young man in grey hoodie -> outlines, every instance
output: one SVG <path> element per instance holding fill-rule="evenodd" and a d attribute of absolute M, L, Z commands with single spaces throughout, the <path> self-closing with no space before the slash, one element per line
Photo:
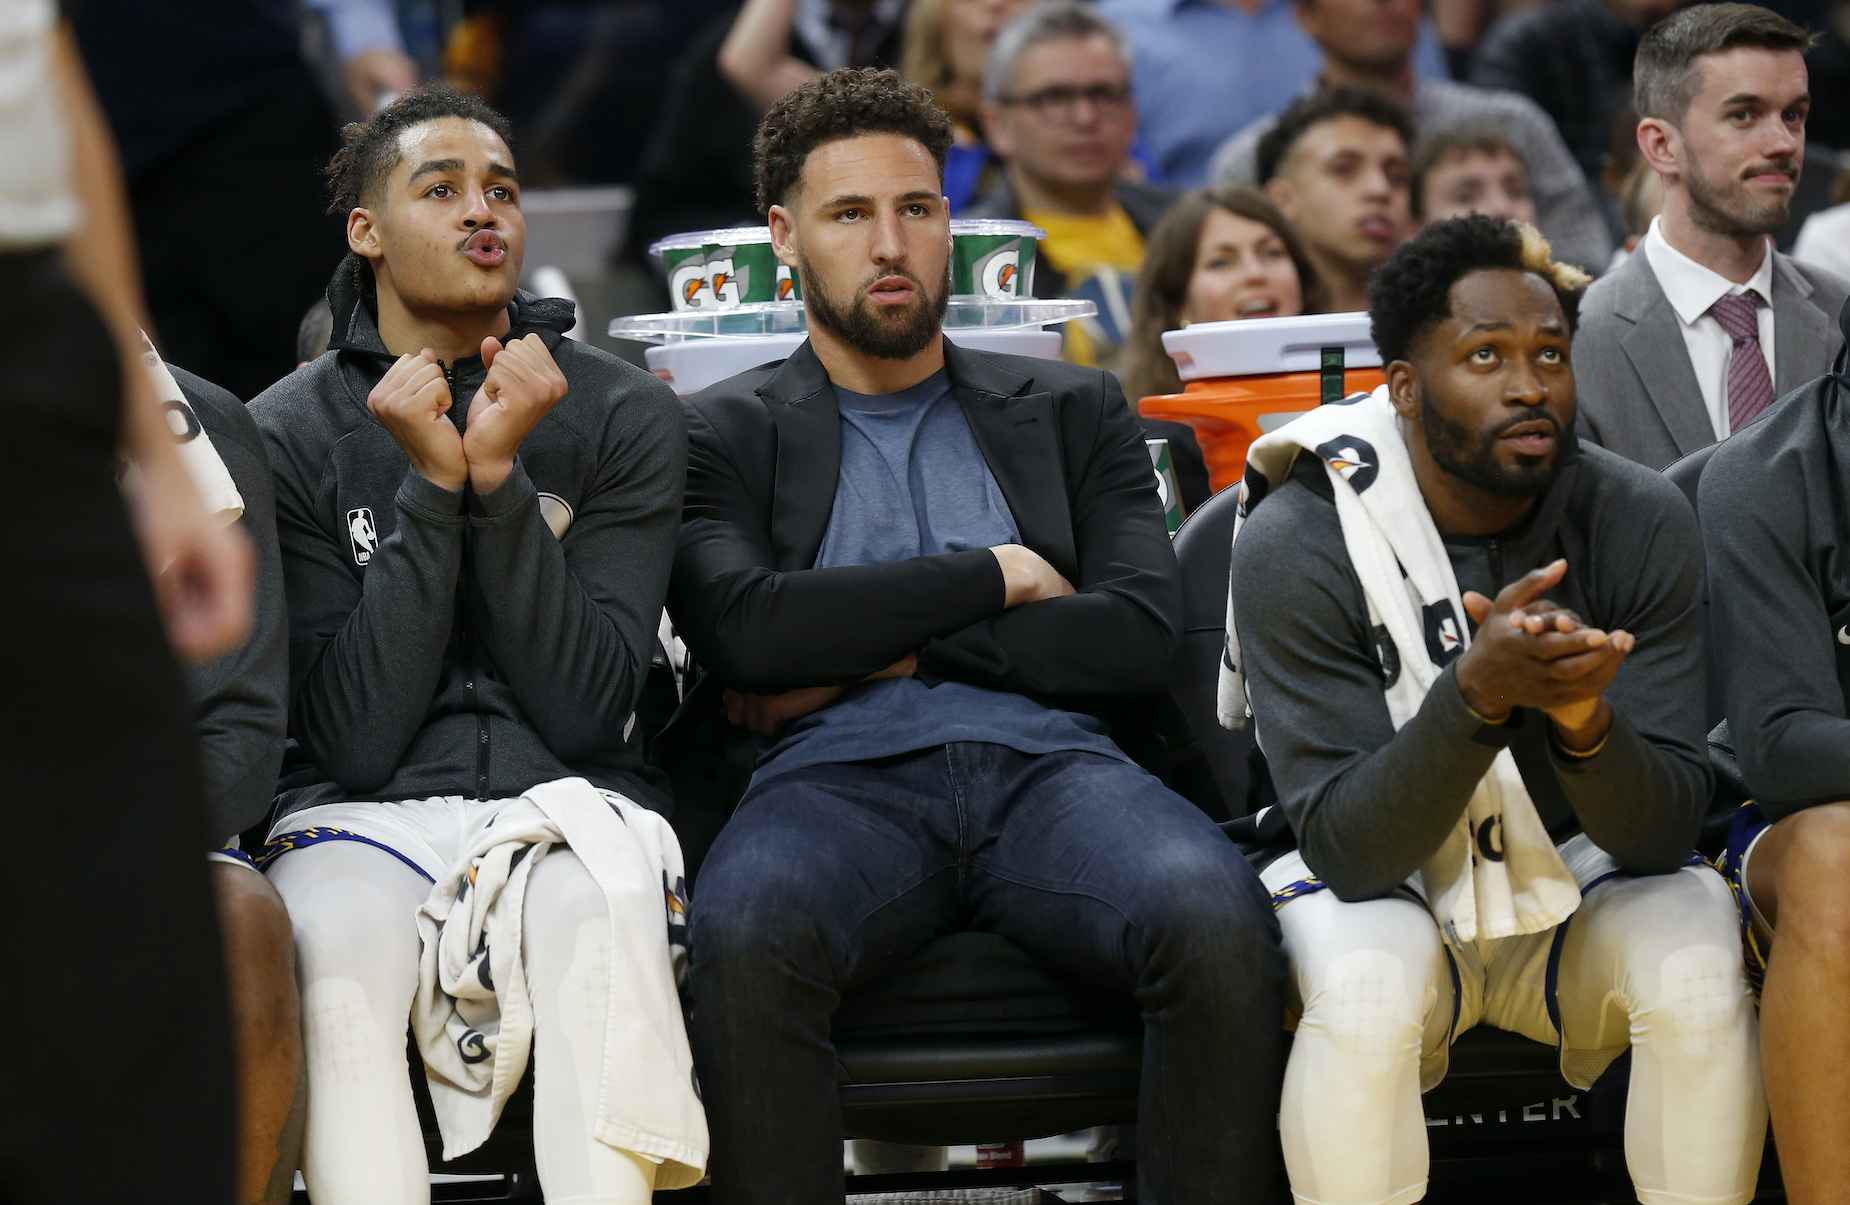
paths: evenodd
<path fill-rule="evenodd" d="M 273 470 L 290 624 L 290 737 L 267 871 L 288 905 L 298 945 L 309 1099 L 303 1169 L 317 1205 L 428 1201 L 428 1171 L 404 1057 L 406 1024 L 420 969 L 416 912 L 434 882 L 516 796 L 539 784 L 572 776 L 659 808 L 630 719 L 651 660 L 677 531 L 685 467 L 685 430 L 675 396 L 658 380 L 604 353 L 564 339 L 573 307 L 516 291 L 525 233 L 505 119 L 478 100 L 434 85 L 410 93 L 349 133 L 330 169 L 352 252 L 328 291 L 335 325 L 329 351 L 252 402 Z M 621 1202 L 648 1200 L 657 1164 L 593 1139 L 606 1007 L 596 1004 L 611 957 L 606 901 L 574 852 L 555 847 L 528 880 L 522 945 L 534 1006 L 537 1159 L 549 1199 Z"/>

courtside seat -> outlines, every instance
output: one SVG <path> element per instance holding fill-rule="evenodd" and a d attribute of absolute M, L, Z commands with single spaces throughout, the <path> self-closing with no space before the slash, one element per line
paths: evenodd
<path fill-rule="evenodd" d="M 846 1135 L 923 1145 L 952 1145 L 1037 1137 L 1134 1120 L 1141 1058 L 1142 1022 L 1133 998 L 1051 972 L 1006 939 L 971 931 L 942 937 L 887 974 L 845 996 L 833 1024 Z M 422 1072 L 413 1055 L 414 1085 L 433 1171 L 519 1173 L 533 1170 L 531 1066 L 487 1145 L 451 1163 L 439 1163 L 440 1143 Z"/>

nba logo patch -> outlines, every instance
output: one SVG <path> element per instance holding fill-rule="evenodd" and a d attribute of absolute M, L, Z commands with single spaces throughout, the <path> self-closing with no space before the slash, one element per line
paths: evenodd
<path fill-rule="evenodd" d="M 378 539 L 372 511 L 366 506 L 347 511 L 347 524 L 356 565 L 364 566 L 369 562 L 378 545 Z"/>

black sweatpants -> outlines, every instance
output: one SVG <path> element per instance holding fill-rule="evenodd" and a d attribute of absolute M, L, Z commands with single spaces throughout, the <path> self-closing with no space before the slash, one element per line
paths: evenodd
<path fill-rule="evenodd" d="M 132 179 L 130 193 L 147 302 L 165 358 L 248 401 L 295 368 L 296 329 L 310 305 L 322 296 L 345 251 L 345 217 L 326 214 L 328 192 L 323 169 L 338 145 L 333 114 L 306 71 L 298 84 L 271 91 L 225 124 Z"/>
<path fill-rule="evenodd" d="M 56 254 L 0 255 L 0 326 L 10 337 L 0 368 L 0 424 L 14 504 L 0 527 L 0 847 L 0 912 L 11 1036 L 0 1059 L 0 1199 L 11 1205 L 120 1205 L 123 1201 L 231 1202 L 234 1170 L 233 1083 L 226 986 L 204 853 L 209 841 L 193 742 L 193 708 L 159 623 L 134 534 L 114 477 L 121 381 L 114 346 L 97 314 L 67 281 Z"/>

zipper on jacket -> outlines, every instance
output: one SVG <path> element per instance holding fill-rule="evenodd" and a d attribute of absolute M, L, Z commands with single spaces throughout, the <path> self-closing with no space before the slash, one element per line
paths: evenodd
<path fill-rule="evenodd" d="M 459 571 L 457 589 L 457 612 L 463 657 L 469 673 L 465 681 L 467 706 L 476 714 L 478 730 L 477 737 L 475 783 L 478 801 L 486 801 L 489 797 L 488 775 L 490 748 L 488 716 L 479 710 L 473 658 L 473 637 L 468 623 L 467 596 L 467 557 Z M 457 378 L 454 362 L 443 365 L 444 377 L 452 399 L 452 414 L 460 413 L 456 396 Z M 460 432 L 463 428 L 452 419 Z"/>
<path fill-rule="evenodd" d="M 1494 537 L 1487 540 L 1486 544 L 1491 578 L 1491 592 L 1493 597 L 1500 592 L 1504 585 L 1503 559 L 1500 544 Z"/>
<path fill-rule="evenodd" d="M 473 639 L 467 616 L 467 562 L 459 572 L 457 591 L 457 610 L 463 657 L 468 670 L 465 686 L 467 705 L 476 714 L 478 730 L 477 737 L 475 782 L 478 800 L 488 800 L 489 731 L 488 717 L 479 710 L 473 660 Z"/>

